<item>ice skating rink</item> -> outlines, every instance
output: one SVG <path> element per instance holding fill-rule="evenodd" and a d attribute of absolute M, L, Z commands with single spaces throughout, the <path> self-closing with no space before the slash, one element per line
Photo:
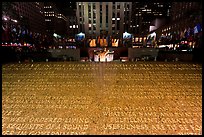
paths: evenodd
<path fill-rule="evenodd" d="M 41 62 L 43 63 L 23 64 L 6 64 L 2 65 L 2 135 L 24 135 L 31 134 L 35 135 L 60 134 L 66 134 L 105 135 L 109 134 L 156 135 L 168 135 L 166 134 L 174 135 L 185 134 L 202 135 L 202 64 L 167 62 L 127 62 L 123 63 L 117 62 L 104 63 L 82 62 Z"/>

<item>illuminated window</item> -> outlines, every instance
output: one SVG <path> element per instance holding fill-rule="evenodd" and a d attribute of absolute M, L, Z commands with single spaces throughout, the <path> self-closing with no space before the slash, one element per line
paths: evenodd
<path fill-rule="evenodd" d="M 132 38 L 132 42 L 135 42 L 135 38 Z"/>
<path fill-rule="evenodd" d="M 138 38 L 137 36 L 135 41 L 138 42 Z"/>
<path fill-rule="evenodd" d="M 145 42 L 146 38 L 146 37 L 144 37 L 143 39 Z"/>

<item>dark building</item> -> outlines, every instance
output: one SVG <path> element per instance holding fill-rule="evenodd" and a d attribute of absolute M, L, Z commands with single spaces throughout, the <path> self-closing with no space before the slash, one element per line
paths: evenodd
<path fill-rule="evenodd" d="M 33 32 L 45 34 L 45 19 L 43 14 L 44 12 L 44 3 L 42 2 L 12 2 L 13 8 L 13 13 L 14 11 L 16 15 L 17 13 L 18 18 L 19 19 L 15 21 L 19 24 L 20 24 L 24 23 L 29 30 Z"/>
<path fill-rule="evenodd" d="M 191 47 L 197 47 L 201 46 L 202 26 L 202 4 L 199 2 L 174 2 L 172 3 L 172 7 L 171 14 L 172 12 L 171 21 L 166 24 L 155 31 L 157 34 L 157 41 L 159 41 L 162 39 L 160 38 L 167 39 L 165 40 L 170 42 L 168 43 L 172 43 L 176 44 L 183 40 L 183 41 L 187 41 L 188 45 Z"/>
<path fill-rule="evenodd" d="M 152 21 L 156 19 L 157 18 L 165 18 L 170 16 L 170 13 L 171 3 L 169 2 L 134 2 L 132 4 L 132 23 L 130 27 L 132 28 L 131 31 L 134 34 L 147 34 L 149 31 L 149 26 L 151 26 Z"/>
<path fill-rule="evenodd" d="M 158 27 L 157 25 L 160 20 L 162 20 L 162 22 L 170 17 L 171 2 L 151 2 L 143 1 L 145 2 L 139 1 L 141 2 L 133 2 L 132 5 L 132 18 L 130 28 L 130 32 L 134 35 L 132 41 L 133 45 L 139 45 L 143 46 L 146 44 L 147 36 L 150 30 L 150 26 L 155 27 L 155 26 Z"/>
<path fill-rule="evenodd" d="M 66 34 L 67 30 L 67 21 L 68 21 L 66 17 L 61 13 L 59 11 L 55 3 L 51 2 L 45 2 L 44 7 L 44 11 L 46 26 L 47 27 L 46 30 L 50 35 L 53 35 L 55 33 L 59 35 L 63 35 L 64 36 Z"/>
<path fill-rule="evenodd" d="M 76 14 L 76 9 L 74 9 L 71 11 L 73 12 L 68 15 L 67 16 L 68 21 L 67 24 L 68 28 L 67 26 L 67 33 L 69 38 L 74 38 L 76 34 L 78 34 L 79 33 L 78 28 L 78 26 Z"/>
<path fill-rule="evenodd" d="M 42 2 L 3 2 L 2 5 L 3 10 L 2 11 L 2 43 L 3 43 L 8 46 L 19 45 L 25 45 L 23 46 L 30 45 L 34 45 L 39 46 L 42 42 L 43 38 L 46 34 L 46 27 L 44 13 L 44 3 Z"/>

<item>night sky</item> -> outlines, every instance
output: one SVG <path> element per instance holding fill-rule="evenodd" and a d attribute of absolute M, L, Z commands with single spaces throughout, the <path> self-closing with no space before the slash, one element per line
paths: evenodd
<path fill-rule="evenodd" d="M 64 1 L 66 0 L 61 0 L 60 2 L 56 2 L 55 1 L 56 5 L 60 11 L 61 12 L 66 16 L 66 15 L 70 15 L 74 8 L 75 10 L 76 8 L 76 2 Z"/>

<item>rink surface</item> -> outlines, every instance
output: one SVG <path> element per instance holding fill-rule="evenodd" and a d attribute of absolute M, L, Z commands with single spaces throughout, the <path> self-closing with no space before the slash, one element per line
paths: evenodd
<path fill-rule="evenodd" d="M 85 135 L 96 134 L 102 135 L 109 134 L 132 134 L 136 135 L 145 134 L 174 134 L 202 134 L 202 64 L 171 62 L 128 62 L 124 63 L 116 62 L 107 63 L 81 62 L 47 62 L 45 63 L 38 63 L 6 64 L 2 65 L 2 134 L 16 134 L 20 135 L 31 134 L 87 134 Z"/>

